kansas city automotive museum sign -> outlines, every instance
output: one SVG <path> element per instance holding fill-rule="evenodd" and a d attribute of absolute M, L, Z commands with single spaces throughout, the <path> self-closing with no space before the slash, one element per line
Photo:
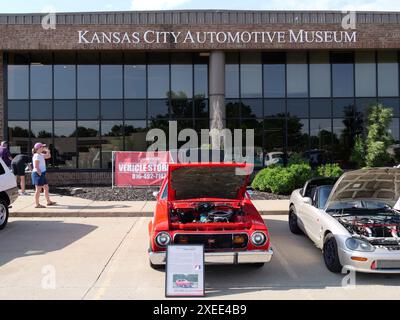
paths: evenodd
<path fill-rule="evenodd" d="M 148 30 L 140 32 L 136 31 L 130 32 L 120 32 L 116 31 L 112 32 L 83 30 L 79 30 L 77 35 L 79 44 L 169 44 L 236 44 L 262 43 L 260 44 L 285 43 L 357 43 L 357 31 L 337 31 L 321 30 L 311 31 L 302 29 L 298 30 L 289 29 L 285 31 L 240 31 L 236 32 L 224 31 L 193 31 L 189 30 L 185 31 L 168 31 Z"/>

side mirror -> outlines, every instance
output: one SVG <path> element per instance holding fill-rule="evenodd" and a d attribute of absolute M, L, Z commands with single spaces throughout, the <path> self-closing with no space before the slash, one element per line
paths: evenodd
<path fill-rule="evenodd" d="M 304 205 L 305 204 L 312 205 L 312 199 L 309 197 L 304 197 L 303 200 Z"/>
<path fill-rule="evenodd" d="M 247 190 L 247 193 L 250 198 L 252 198 L 253 194 L 253 190 L 249 190 L 251 189 Z"/>
<path fill-rule="evenodd" d="M 151 194 L 156 198 L 157 198 L 159 193 L 159 191 L 155 191 Z"/>

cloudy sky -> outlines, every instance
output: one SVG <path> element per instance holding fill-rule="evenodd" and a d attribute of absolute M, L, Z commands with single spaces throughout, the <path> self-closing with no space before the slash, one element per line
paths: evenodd
<path fill-rule="evenodd" d="M 1 6 L 0 13 L 48 12 L 48 7 L 53 7 L 57 11 L 61 12 L 84 11 L 114 11 L 137 10 L 157 10 L 180 9 L 232 9 L 277 10 L 366 10 L 389 11 L 400 11 L 400 0 L 319 0 L 315 1 L 305 0 L 220 0 L 120 0 L 26 0 L 0 0 Z"/>

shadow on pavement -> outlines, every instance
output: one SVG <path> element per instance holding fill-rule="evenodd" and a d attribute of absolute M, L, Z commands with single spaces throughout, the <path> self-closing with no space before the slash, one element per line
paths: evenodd
<path fill-rule="evenodd" d="M 71 223 L 53 220 L 46 221 L 24 220 L 10 221 L 5 229 L 0 232 L 0 266 L 1 266 L 17 258 L 35 255 L 41 255 L 50 252 L 61 250 L 94 231 L 98 227 L 85 224 Z"/>
<path fill-rule="evenodd" d="M 312 289 L 337 288 L 342 288 L 342 281 L 346 275 L 332 273 L 326 269 L 320 249 L 316 248 L 311 240 L 305 236 L 291 234 L 288 228 L 287 221 L 271 216 L 265 221 L 271 233 L 272 246 L 275 254 L 271 262 L 259 268 L 250 265 L 212 266 L 207 266 L 205 275 L 207 296 L 217 298 L 217 297 L 268 290 Z M 356 286 L 373 285 L 400 286 L 400 275 L 366 274 L 356 273 Z"/>

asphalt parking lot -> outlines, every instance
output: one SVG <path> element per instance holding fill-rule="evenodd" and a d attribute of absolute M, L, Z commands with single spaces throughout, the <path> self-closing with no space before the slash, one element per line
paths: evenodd
<path fill-rule="evenodd" d="M 148 264 L 147 251 L 148 244 L 147 225 L 150 218 L 12 218 L 5 230 L 0 232 L 0 299 L 164 299 L 164 272 L 151 269 Z M 275 255 L 271 263 L 259 269 L 247 266 L 206 266 L 206 298 L 219 299 L 400 299 L 400 275 L 388 275 L 356 274 L 355 287 L 342 287 L 343 275 L 332 274 L 325 268 L 320 251 L 304 236 L 296 236 L 289 233 L 287 226 L 286 216 L 268 216 L 266 222 L 270 229 Z"/>

